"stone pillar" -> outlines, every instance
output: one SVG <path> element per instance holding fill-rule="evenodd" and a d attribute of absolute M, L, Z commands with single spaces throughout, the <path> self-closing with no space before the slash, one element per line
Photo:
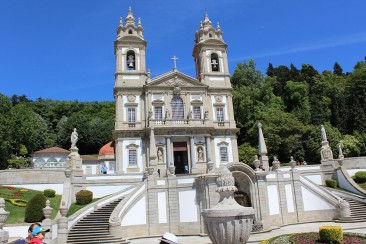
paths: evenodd
<path fill-rule="evenodd" d="M 115 127 L 118 131 L 118 129 L 122 129 L 123 115 L 123 98 L 121 94 L 117 94 L 115 97 L 116 101 L 116 122 Z"/>
<path fill-rule="evenodd" d="M 124 173 L 123 166 L 123 141 L 122 139 L 119 139 L 115 140 L 115 154 L 116 170 L 117 174 L 122 174 Z"/>
<path fill-rule="evenodd" d="M 208 136 L 205 138 L 206 142 L 206 154 L 207 162 L 210 162 L 211 160 L 211 143 L 210 136 Z"/>
<path fill-rule="evenodd" d="M 211 171 L 213 169 L 214 165 L 214 164 L 211 159 L 211 141 L 210 136 L 208 136 L 205 138 L 206 142 L 206 152 L 207 168 L 207 172 Z"/>
<path fill-rule="evenodd" d="M 194 137 L 190 137 L 190 149 L 191 163 L 192 169 L 197 167 L 196 163 L 195 150 Z"/>
<path fill-rule="evenodd" d="M 68 210 L 66 206 L 65 207 L 65 202 L 62 202 L 62 206 L 59 208 L 60 214 L 61 212 L 62 217 L 58 219 L 58 230 L 57 243 L 60 244 L 66 244 L 67 242 L 68 224 L 68 220 L 66 216 Z"/>
<path fill-rule="evenodd" d="M 52 221 L 50 218 L 53 210 L 54 209 L 50 207 L 50 202 L 48 199 L 46 202 L 46 206 L 47 207 L 43 208 L 43 213 L 45 217 L 45 218 L 42 222 L 42 224 L 41 224 L 44 229 L 50 229 L 50 232 L 46 234 L 44 241 L 46 243 L 50 243 L 52 239 Z"/>
<path fill-rule="evenodd" d="M 259 137 L 258 154 L 260 155 L 260 159 L 261 163 L 263 166 L 265 170 L 265 171 L 269 171 L 269 163 L 267 154 L 267 150 L 265 141 L 262 130 L 262 124 L 260 123 L 258 123 Z"/>
<path fill-rule="evenodd" d="M 172 165 L 174 165 L 172 161 L 172 157 L 171 144 L 171 139 L 172 138 L 168 137 L 166 139 L 166 150 L 167 162 L 168 166 L 167 164 L 168 167 Z"/>
<path fill-rule="evenodd" d="M 157 165 L 157 151 L 155 142 L 154 129 L 152 126 L 150 129 L 150 143 L 149 147 L 150 151 L 149 160 L 149 167 L 152 167 Z"/>
<path fill-rule="evenodd" d="M 8 231 L 3 230 L 3 227 L 10 213 L 6 211 L 5 210 L 5 200 L 2 198 L 0 198 L 0 244 L 7 244 L 9 239 L 9 235 Z"/>

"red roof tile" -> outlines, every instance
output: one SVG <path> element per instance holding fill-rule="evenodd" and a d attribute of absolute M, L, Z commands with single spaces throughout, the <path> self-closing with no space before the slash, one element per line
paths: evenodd
<path fill-rule="evenodd" d="M 115 148 L 114 141 L 112 141 L 108 143 L 101 148 L 99 152 L 99 156 L 104 155 L 114 155 L 115 153 Z"/>

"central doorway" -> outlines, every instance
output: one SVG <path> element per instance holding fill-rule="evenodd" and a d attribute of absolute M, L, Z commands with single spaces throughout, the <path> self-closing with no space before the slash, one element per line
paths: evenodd
<path fill-rule="evenodd" d="M 189 171 L 188 161 L 188 157 L 187 142 L 173 142 L 174 162 L 174 166 L 176 167 L 175 172 L 177 174 L 181 174 L 188 173 Z"/>

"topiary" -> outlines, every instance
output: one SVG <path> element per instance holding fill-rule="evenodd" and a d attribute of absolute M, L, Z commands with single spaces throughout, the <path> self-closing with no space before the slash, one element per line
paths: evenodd
<path fill-rule="evenodd" d="M 91 191 L 87 190 L 82 190 L 77 193 L 76 194 L 76 204 L 79 205 L 84 205 L 89 203 L 92 202 L 93 197 L 93 193 Z"/>
<path fill-rule="evenodd" d="M 325 179 L 326 186 L 333 188 L 336 188 L 337 184 L 337 181 L 332 179 L 327 179 L 326 181 Z"/>
<path fill-rule="evenodd" d="M 44 196 L 50 198 L 51 198 L 55 197 L 56 193 L 56 191 L 52 189 L 45 189 L 44 192 Z"/>
<path fill-rule="evenodd" d="M 343 236 L 342 227 L 340 226 L 321 226 L 319 229 L 320 241 L 322 241 L 328 243 L 342 243 L 343 241 Z"/>
<path fill-rule="evenodd" d="M 28 202 L 25 209 L 25 217 L 24 221 L 28 223 L 40 222 L 45 218 L 42 210 L 46 205 L 47 198 L 42 194 L 38 194 L 36 195 L 28 201 Z"/>
<path fill-rule="evenodd" d="M 360 172 L 356 172 L 355 177 L 355 181 L 358 183 L 365 183 L 366 181 L 366 171 L 358 171 Z"/>

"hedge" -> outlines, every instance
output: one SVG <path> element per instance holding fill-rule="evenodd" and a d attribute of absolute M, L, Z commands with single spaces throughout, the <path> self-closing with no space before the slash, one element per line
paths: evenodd
<path fill-rule="evenodd" d="M 30 223 L 36 222 L 40 222 L 45 218 L 43 213 L 43 209 L 46 205 L 47 198 L 42 194 L 38 194 L 36 195 L 28 201 L 28 202 L 25 209 L 25 222 Z"/>
<path fill-rule="evenodd" d="M 92 202 L 93 197 L 93 193 L 91 191 L 87 190 L 82 190 L 77 193 L 76 194 L 76 204 L 79 205 L 84 205 Z"/>
<path fill-rule="evenodd" d="M 56 191 L 52 189 L 45 189 L 44 192 L 44 196 L 50 198 L 54 198 L 56 194 Z"/>
<path fill-rule="evenodd" d="M 366 171 L 358 171 L 360 172 L 356 172 L 355 177 L 355 181 L 358 183 L 365 183 L 366 181 Z"/>
<path fill-rule="evenodd" d="M 327 187 L 336 188 L 337 184 L 337 181 L 332 179 L 329 179 L 325 180 L 325 182 Z"/>
<path fill-rule="evenodd" d="M 343 241 L 343 236 L 342 227 L 340 226 L 321 226 L 319 229 L 320 241 L 322 241 L 328 243 L 342 243 Z"/>

